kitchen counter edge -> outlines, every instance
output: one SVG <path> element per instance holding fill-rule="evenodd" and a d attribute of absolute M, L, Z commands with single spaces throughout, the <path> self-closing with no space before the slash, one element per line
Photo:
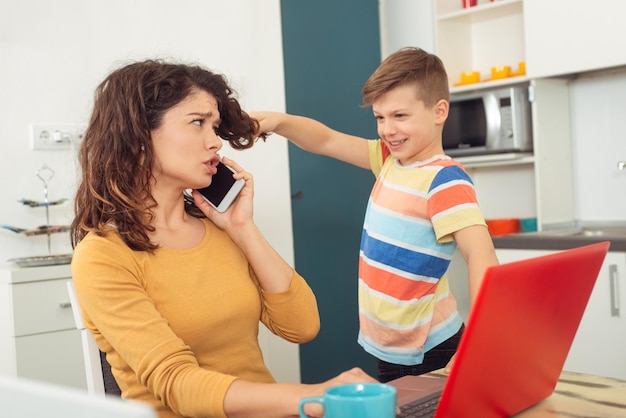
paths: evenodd
<path fill-rule="evenodd" d="M 553 250 L 565 250 L 606 241 L 610 242 L 609 252 L 626 252 L 626 237 L 592 237 L 570 236 L 562 236 L 538 233 L 522 233 L 518 234 L 496 236 L 492 237 L 495 249 Z"/>

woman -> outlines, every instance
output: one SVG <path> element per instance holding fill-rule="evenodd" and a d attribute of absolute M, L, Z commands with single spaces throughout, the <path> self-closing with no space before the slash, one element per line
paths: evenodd
<path fill-rule="evenodd" d="M 297 403 L 303 396 L 321 395 L 326 388 L 339 383 L 374 381 L 357 368 L 317 385 L 277 384 L 264 364 L 257 338 L 259 320 L 274 333 L 296 344 L 313 339 L 320 328 L 315 298 L 307 284 L 268 243 L 252 220 L 253 177 L 232 160 L 223 157 L 223 162 L 235 170 L 234 178 L 246 180 L 238 199 L 225 213 L 218 213 L 194 191 L 187 197 L 185 190 L 208 187 L 216 170 L 223 138 L 238 150 L 251 147 L 259 125 L 243 111 L 223 77 L 199 67 L 148 60 L 127 65 L 111 73 L 97 88 L 92 116 L 79 152 L 82 176 L 75 199 L 76 216 L 71 229 L 72 244 L 75 249 L 72 264 L 73 279 L 86 326 L 91 330 L 101 350 L 105 353 L 124 397 L 151 403 L 162 417 L 284 417 L 297 415 Z M 321 411 L 311 409 L 310 414 L 319 416 Z"/>

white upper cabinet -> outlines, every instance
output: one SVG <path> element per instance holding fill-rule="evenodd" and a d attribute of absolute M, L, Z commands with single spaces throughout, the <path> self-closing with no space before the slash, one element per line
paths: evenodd
<path fill-rule="evenodd" d="M 626 38 L 626 25 L 623 20 L 626 15 L 626 0 L 604 0 L 582 1 L 560 0 L 523 0 L 524 16 L 524 33 L 526 49 L 527 72 L 530 77 L 542 77 L 581 72 L 622 65 L 626 65 L 626 48 L 624 43 Z"/>

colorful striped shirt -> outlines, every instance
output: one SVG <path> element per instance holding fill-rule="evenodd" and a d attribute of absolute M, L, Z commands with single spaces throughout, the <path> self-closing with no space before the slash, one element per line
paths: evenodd
<path fill-rule="evenodd" d="M 360 326 L 358 341 L 367 352 L 382 360 L 395 364 L 412 365 L 422 363 L 425 352 L 448 339 L 460 329 L 463 321 L 456 308 L 456 300 L 450 291 L 446 272 L 456 248 L 452 233 L 472 225 L 486 225 L 477 202 L 475 189 L 471 180 L 461 165 L 444 154 L 403 167 L 392 157 L 382 140 L 370 141 L 370 162 L 377 179 L 369 199 L 365 217 L 360 250 L 358 291 Z"/>

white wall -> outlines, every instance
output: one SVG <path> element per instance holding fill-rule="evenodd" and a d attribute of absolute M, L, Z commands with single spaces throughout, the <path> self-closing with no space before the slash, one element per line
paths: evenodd
<path fill-rule="evenodd" d="M 72 198 L 76 188 L 74 151 L 34 151 L 30 149 L 29 126 L 34 123 L 87 123 L 94 89 L 110 70 L 127 61 L 152 57 L 199 63 L 228 76 L 245 109 L 285 109 L 280 12 L 279 0 L 182 0 L 177 2 L 164 0 L 0 0 L 0 154 L 0 223 L 30 228 L 45 224 L 45 209 L 26 207 L 16 202 L 22 198 L 43 200 L 43 184 L 34 174 L 45 163 L 57 173 L 48 186 L 50 199 Z M 255 216 L 260 227 L 277 250 L 293 265 L 293 257 L 287 149 L 285 140 L 272 138 L 268 144 L 260 143 L 250 151 L 239 152 L 224 148 L 223 154 L 231 156 L 255 175 Z M 13 257 L 48 255 L 46 236 L 29 237 L 0 229 L 0 264 Z M 264 333 L 262 338 L 270 366 L 279 380 L 299 380 L 297 346 L 273 350 L 274 345 Z M 70 224 L 73 215 L 72 203 L 50 208 L 51 224 Z M 67 234 L 52 235 L 52 254 L 72 252 Z"/>
<path fill-rule="evenodd" d="M 433 5 L 431 0 L 379 0 L 379 4 L 381 47 L 381 53 L 382 59 L 401 48 L 409 46 L 419 47 L 431 53 L 435 52 L 435 43 Z"/>

